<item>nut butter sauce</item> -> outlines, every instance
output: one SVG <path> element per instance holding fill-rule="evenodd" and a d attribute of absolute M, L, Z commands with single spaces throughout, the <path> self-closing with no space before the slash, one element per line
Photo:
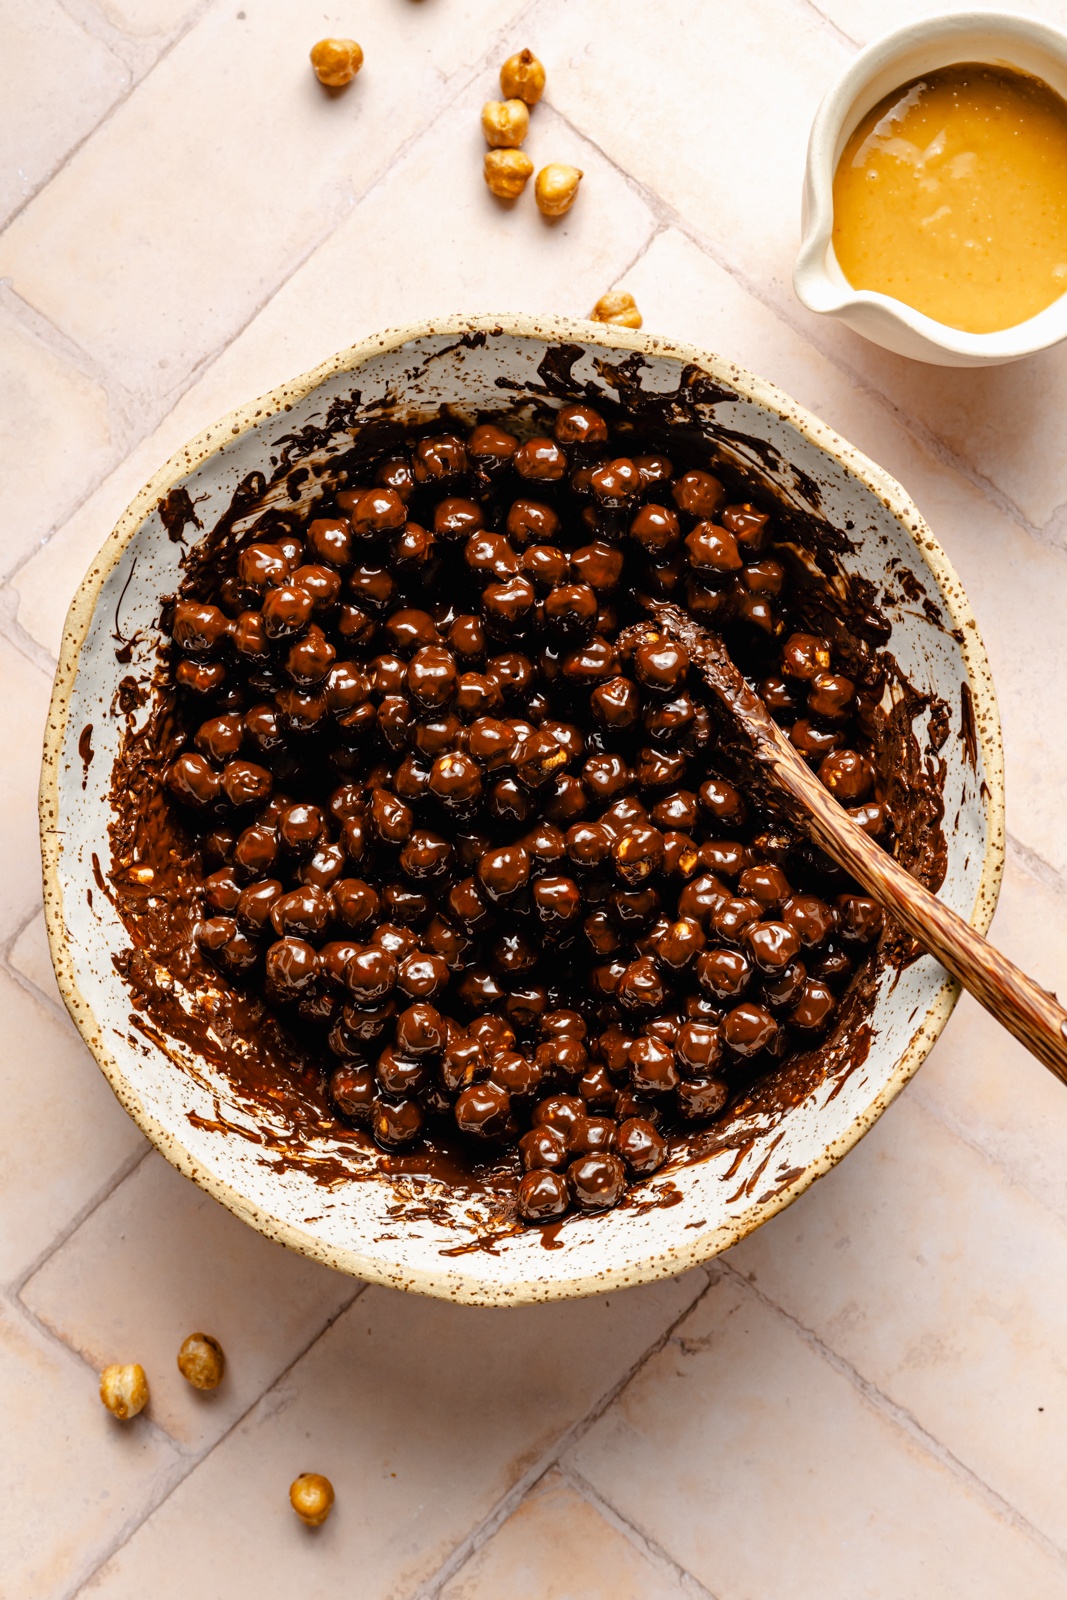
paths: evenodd
<path fill-rule="evenodd" d="M 1043 81 L 1008 68 L 966 63 L 937 69 L 890 93 L 864 117 L 845 145 L 834 179 L 834 250 L 851 287 L 888 294 L 947 326 L 973 333 L 988 333 L 1014 326 L 1044 310 L 1067 289 L 1067 103 Z"/>

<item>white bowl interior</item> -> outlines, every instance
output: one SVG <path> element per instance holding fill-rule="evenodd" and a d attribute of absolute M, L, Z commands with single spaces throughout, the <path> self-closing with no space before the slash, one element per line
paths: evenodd
<path fill-rule="evenodd" d="M 286 1128 L 251 1116 L 224 1078 L 174 1044 L 166 1050 L 132 1024 L 131 996 L 116 972 L 111 954 L 129 944 L 95 863 L 108 869 L 109 780 L 123 727 L 113 699 L 122 676 L 144 677 L 153 666 L 160 596 L 177 588 L 183 546 L 169 537 L 155 505 L 172 483 L 185 487 L 207 529 L 228 509 L 236 487 L 250 472 L 271 473 L 282 436 L 323 424 L 334 402 L 351 409 L 353 396 L 416 395 L 421 408 L 450 404 L 497 409 L 526 394 L 541 397 L 538 370 L 547 342 L 533 322 L 521 333 L 494 331 L 462 341 L 452 328 L 395 341 L 386 336 L 346 357 L 209 432 L 154 481 L 100 555 L 71 614 L 65 660 L 77 666 L 71 684 L 59 678 L 55 818 L 45 774 L 45 828 L 54 828 L 56 877 L 49 886 L 49 919 L 57 966 L 74 1016 L 122 1100 L 171 1161 L 262 1230 L 347 1271 L 395 1285 L 472 1301 L 502 1303 L 591 1292 L 680 1269 L 728 1245 L 788 1201 L 851 1146 L 913 1072 L 951 1009 L 955 990 L 935 961 L 926 957 L 880 980 L 867 1059 L 833 1075 L 779 1122 L 754 1123 L 740 1146 L 650 1181 L 641 1204 L 566 1222 L 550 1249 L 537 1228 L 496 1237 L 488 1209 L 467 1198 L 426 1210 L 418 1182 L 339 1181 L 332 1141 L 311 1139 L 303 1162 L 285 1163 Z M 809 482 L 818 486 L 819 510 L 859 544 L 848 564 L 887 592 L 893 651 L 909 679 L 945 702 L 951 726 L 942 750 L 948 869 L 943 896 L 953 908 L 984 926 L 992 912 L 999 872 L 999 732 L 980 642 L 951 571 L 902 492 L 768 386 L 704 357 L 725 398 L 699 408 L 709 435 L 801 505 Z M 646 350 L 640 383 L 648 391 L 676 390 L 683 364 L 675 349 L 623 334 L 599 351 L 587 326 L 574 377 L 603 389 L 603 360 L 621 360 L 628 346 Z M 979 719 L 977 743 L 962 736 L 969 654 Z M 909 571 L 939 611 L 904 597 L 900 571 Z M 94 759 L 85 766 L 78 741 L 90 723 Z M 921 546 L 943 575 L 941 594 Z M 929 741 L 923 719 L 915 726 L 922 748 Z M 411 1202 L 416 1216 L 397 1217 Z"/>

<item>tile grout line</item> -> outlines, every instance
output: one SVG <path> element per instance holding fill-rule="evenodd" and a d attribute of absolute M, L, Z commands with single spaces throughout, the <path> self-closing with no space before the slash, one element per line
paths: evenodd
<path fill-rule="evenodd" d="M 535 1464 L 499 1499 L 478 1525 L 461 1540 L 437 1570 L 413 1591 L 410 1600 L 439 1600 L 441 1590 L 492 1537 L 523 1501 L 531 1490 L 558 1462 L 559 1458 L 586 1434 L 647 1362 L 669 1342 L 675 1330 L 704 1298 L 714 1285 L 707 1280 L 704 1287 L 645 1349 L 623 1375 L 585 1414 L 569 1427 Z M 698 1270 L 708 1277 L 702 1266 Z"/>
<path fill-rule="evenodd" d="M 740 288 L 834 367 L 849 383 L 882 409 L 912 440 L 979 493 L 1036 543 L 1061 555 L 1067 554 L 1067 541 L 1049 532 L 1056 513 L 1043 528 L 1031 522 L 1012 498 L 983 475 L 928 428 L 904 412 L 886 391 L 877 387 L 820 340 L 817 331 L 800 322 L 790 301 L 768 292 L 714 245 L 700 229 L 616 160 L 601 144 L 552 104 L 553 111 L 570 130 L 596 150 L 652 212 L 664 229 L 676 230 L 738 284 Z"/>
<path fill-rule="evenodd" d="M 62 7 L 66 15 L 89 37 L 104 45 L 127 72 L 129 80 L 124 90 L 86 133 L 73 144 L 32 192 L 26 196 L 6 219 L 0 232 L 1 240 L 10 227 L 67 166 L 79 152 L 114 116 L 171 52 L 199 23 L 215 1 L 209 0 L 207 4 L 187 21 L 163 47 L 153 61 L 138 76 L 134 68 L 107 39 L 89 29 L 81 19 L 73 14 L 66 6 Z"/>
<path fill-rule="evenodd" d="M 664 1547 L 623 1515 L 601 1495 L 577 1469 L 567 1463 L 557 1469 L 562 1477 L 610 1526 L 614 1527 L 653 1564 L 665 1568 L 681 1586 L 689 1591 L 693 1600 L 719 1600 L 718 1596 L 708 1589 Z"/>
<path fill-rule="evenodd" d="M 830 33 L 840 43 L 857 52 L 863 48 L 860 42 L 847 35 L 839 25 L 821 9 L 816 0 L 796 0 L 797 9 L 811 17 L 821 27 Z"/>
<path fill-rule="evenodd" d="M 103 1554 L 93 1560 L 93 1564 L 63 1592 L 57 1594 L 56 1600 L 76 1600 L 106 1564 L 111 1561 L 181 1485 L 205 1461 L 243 1424 L 250 1414 L 291 1372 L 342 1315 L 346 1313 L 369 1286 L 366 1282 L 358 1282 L 351 1297 L 330 1316 L 288 1363 L 211 1444 L 199 1452 L 182 1452 L 176 1464 L 176 1470 L 170 1481 L 140 1515 L 125 1525 L 109 1544 Z M 170 1441 L 180 1453 L 181 1448 L 176 1441 Z"/>
<path fill-rule="evenodd" d="M 921 1424 L 911 1412 L 893 1400 L 860 1372 L 849 1360 L 823 1341 L 819 1335 L 780 1305 L 739 1270 L 719 1258 L 719 1270 L 731 1277 L 738 1286 L 790 1325 L 806 1344 L 840 1376 L 847 1380 L 875 1411 L 891 1423 L 924 1453 L 936 1461 L 972 1491 L 988 1510 L 1019 1533 L 1027 1537 L 1062 1568 L 1067 1569 L 1067 1553 Z"/>
<path fill-rule="evenodd" d="M 37 1257 L 5 1285 L 6 1291 L 21 1301 L 22 1290 L 30 1280 L 120 1186 L 145 1161 L 155 1153 L 155 1147 L 146 1142 L 148 1148 L 135 1150 L 121 1162 L 87 1201 L 53 1236 Z M 76 1349 L 61 1340 L 68 1349 Z"/>
<path fill-rule="evenodd" d="M 105 468 L 96 475 L 30 551 L 0 577 L 0 583 L 9 589 L 18 575 L 79 512 L 103 484 L 129 460 L 137 449 L 162 425 L 205 373 L 218 362 L 315 254 L 339 231 L 368 196 L 380 187 L 392 170 L 474 81 L 506 33 L 536 9 L 540 0 L 528 0 L 528 4 L 494 35 L 492 43 L 472 68 L 459 68 L 441 84 L 441 96 L 422 123 L 403 140 L 384 165 L 374 172 L 363 189 L 349 195 L 347 203 L 324 232 L 317 236 L 229 335 L 191 367 L 182 383 L 163 396 L 140 434 L 134 427 Z M 93 367 L 93 358 L 83 352 L 81 369 L 104 389 L 110 407 L 113 401 L 112 382 L 123 398 L 136 405 L 138 396 L 101 368 Z M 54 331 L 57 342 L 69 344 L 71 350 L 80 352 L 80 347 L 17 293 L 7 280 L 0 280 L 0 296 L 5 292 L 26 309 L 26 324 L 38 318 L 43 329 Z"/>

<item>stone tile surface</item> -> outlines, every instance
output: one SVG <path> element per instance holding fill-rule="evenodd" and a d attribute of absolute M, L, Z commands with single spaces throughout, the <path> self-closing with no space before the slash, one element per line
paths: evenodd
<path fill-rule="evenodd" d="M 0 577 L 19 565 L 76 505 L 85 485 L 105 472 L 112 462 L 112 437 L 107 394 L 95 381 L 16 322 L 9 309 L 0 302 L 0 367 L 5 379 L 0 399 L 0 517 L 4 533 L 0 548 Z"/>
<path fill-rule="evenodd" d="M 60 1010 L 40 917 L 35 798 L 50 672 L 70 594 L 125 505 L 168 455 L 221 414 L 379 328 L 460 309 L 584 312 L 609 285 L 632 290 L 650 331 L 709 346 L 773 379 L 901 479 L 963 577 L 991 655 L 1004 722 L 1012 851 L 995 936 L 1041 982 L 1067 990 L 1066 758 L 1057 720 L 1067 694 L 1061 622 L 1067 602 L 1067 357 L 1060 351 L 989 373 L 937 371 L 892 358 L 797 306 L 789 288 L 807 124 L 822 93 L 860 44 L 930 8 L 921 0 L 751 0 L 750 5 L 615 7 L 606 0 L 382 0 L 353 10 L 254 0 L 0 0 L 0 674 L 4 869 L 0 880 L 0 1386 L 0 1595 L 6 1600 L 359 1594 L 361 1600 L 714 1596 L 716 1600 L 1063 1600 L 1067 1593 L 1061 1341 L 1066 1215 L 1063 1089 L 967 999 L 905 1098 L 836 1173 L 718 1267 L 709 1293 L 703 1273 L 605 1300 L 507 1313 L 472 1312 L 360 1286 L 269 1245 L 150 1155 Z M 502 209 L 484 191 L 477 117 L 504 54 L 529 43 L 550 75 L 526 145 L 535 161 L 572 160 L 586 172 L 578 205 L 562 223 L 544 224 L 530 201 Z M 121 1431 L 96 1401 L 96 1367 L 114 1356 L 144 1360 L 154 1389 L 149 1416 Z M 223 1340 L 230 1374 L 214 1398 L 188 1392 L 173 1363 L 178 1342 L 197 1324 Z M 307 48 L 325 32 L 356 33 L 368 59 L 350 91 L 327 96 L 309 74 Z M 316 1534 L 300 1528 L 285 1502 L 289 1480 L 305 1467 L 329 1472 L 339 1492 L 334 1518 Z M 1066 27 L 1067 0 L 1004 0 Z"/>
<path fill-rule="evenodd" d="M 1067 1413 L 1067 1365 L 1062 1352 L 1062 1327 L 1067 1304 L 1067 1226 L 1017 1186 L 989 1182 L 990 1159 L 963 1144 L 908 1096 L 889 1111 L 847 1162 L 826 1177 L 807 1198 L 735 1248 L 729 1264 L 847 1361 L 1061 1548 L 1067 1545 L 1067 1519 L 1060 1490 L 1067 1444 L 1055 1420 Z M 1031 1469 L 1036 1459 L 1044 1464 L 1039 1477 Z"/>
<path fill-rule="evenodd" d="M 972 1600 L 1001 1600 L 1009 1594 L 1060 1598 L 1067 1584 L 1067 1565 L 990 1507 L 988 1499 L 875 1406 L 782 1315 L 725 1272 L 658 1354 L 651 1359 L 608 1412 L 565 1458 L 631 1523 L 673 1554 L 718 1600 L 824 1600 L 828 1594 L 871 1600 L 899 1600 L 899 1596 L 970 1596 Z"/>
<path fill-rule="evenodd" d="M 673 1571 L 656 1561 L 610 1523 L 555 1471 L 542 1480 L 496 1533 L 463 1566 L 441 1592 L 441 1600 L 537 1600 L 650 1600 L 682 1600 L 691 1592 Z"/>
<path fill-rule="evenodd" d="M 0 702 L 0 744 L 3 780 L 0 784 L 0 825 L 5 843 L 5 865 L 0 877 L 0 933 L 5 939 L 23 923 L 41 899 L 41 874 L 36 805 L 45 722 L 52 685 L 48 675 L 0 632 L 0 683 L 4 687 Z"/>
<path fill-rule="evenodd" d="M 508 207 L 490 197 L 480 177 L 481 137 L 472 108 L 493 89 L 491 74 L 485 83 L 432 126 L 190 389 L 157 429 L 16 576 L 20 622 L 46 649 L 57 651 L 67 600 L 114 523 L 142 484 L 177 448 L 228 411 L 316 364 L 375 330 L 463 309 L 472 312 L 523 310 L 583 316 L 651 237 L 656 221 L 646 205 L 596 150 L 561 124 L 548 107 L 538 109 L 527 145 L 536 161 L 566 154 L 585 170 L 586 191 L 571 213 L 554 224 L 545 223 L 532 205 Z M 428 231 L 427 249 L 410 250 L 408 236 L 412 218 L 425 214 L 438 220 Z M 364 254 L 367 239 L 376 241 L 373 253 Z M 407 263 L 402 276 L 395 269 L 400 257 Z"/>
<path fill-rule="evenodd" d="M 359 1594 L 396 1600 L 412 1595 L 479 1524 L 500 1497 L 531 1473 L 707 1285 L 699 1269 L 682 1278 L 599 1299 L 502 1311 L 467 1309 L 370 1287 L 340 1318 L 100 1573 L 88 1592 L 110 1600 L 141 1598 L 149 1585 L 157 1600 L 254 1592 L 262 1600 L 291 1595 L 296 1588 L 313 1600 L 338 1594 L 358 1574 Z M 287 1485 L 301 1471 L 323 1471 L 335 1486 L 337 1509 L 320 1532 L 310 1536 L 287 1507 Z"/>
<path fill-rule="evenodd" d="M 150 405 L 181 389 L 195 367 L 238 329 L 350 209 L 354 200 L 444 97 L 446 80 L 488 47 L 515 5 L 465 0 L 460 15 L 438 4 L 387 4 L 364 9 L 360 31 L 367 62 L 344 95 L 321 88 L 306 59 L 316 34 L 346 31 L 344 9 L 322 7 L 314 24 L 285 0 L 260 0 L 244 9 L 215 4 L 0 239 L 0 273 L 10 276 L 17 291 Z"/>
<path fill-rule="evenodd" d="M 86 137 L 127 88 L 130 76 L 125 66 L 104 43 L 88 35 L 56 0 L 6 0 L 3 16 L 3 56 L 0 65 L 0 150 L 4 152 L 0 170 L 0 224 L 28 199 L 78 142 Z"/>
<path fill-rule="evenodd" d="M 113 1192 L 23 1287 L 20 1297 L 38 1319 L 98 1368 L 117 1350 L 133 1351 L 151 1378 L 154 1420 L 185 1447 L 197 1451 L 217 1441 L 359 1290 L 361 1285 L 288 1251 L 247 1227 L 153 1153 Z M 222 1384 L 209 1395 L 193 1390 L 176 1368 L 177 1351 L 183 1338 L 196 1330 L 216 1337 L 229 1357 Z"/>
<path fill-rule="evenodd" d="M 59 1232 L 69 1226 L 97 1195 L 148 1144 L 118 1103 L 69 1021 L 61 1019 L 0 971 L 0 1014 L 3 1018 L 3 1042 L 0 1063 L 0 1283 L 14 1279 L 33 1264 Z"/>
<path fill-rule="evenodd" d="M 41 1600 L 41 1596 L 74 1593 L 80 1579 L 129 1525 L 141 1519 L 156 1497 L 164 1494 L 177 1469 L 177 1450 L 147 1421 L 150 1411 L 124 1425 L 111 1418 L 98 1399 L 98 1374 L 41 1332 L 0 1298 L 0 1435 L 6 1443 L 0 1453 L 0 1548 L 3 1552 L 2 1592 L 6 1600 Z"/>

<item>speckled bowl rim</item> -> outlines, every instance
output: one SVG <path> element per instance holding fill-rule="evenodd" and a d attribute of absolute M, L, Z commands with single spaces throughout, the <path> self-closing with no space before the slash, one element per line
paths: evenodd
<path fill-rule="evenodd" d="M 80 655 L 102 587 L 148 515 L 172 487 L 246 431 L 302 399 L 319 384 L 412 341 L 477 332 L 556 343 L 565 342 L 693 364 L 796 429 L 873 492 L 906 531 L 935 580 L 957 636 L 973 699 L 977 736 L 983 759 L 988 836 L 979 886 L 969 920 L 981 933 L 987 931 L 996 906 L 1004 865 L 1004 796 L 1001 727 L 987 654 L 960 579 L 912 500 L 893 478 L 771 383 L 706 350 L 648 334 L 570 318 L 506 314 L 469 316 L 451 315 L 377 333 L 222 418 L 176 452 L 137 494 L 94 559 L 69 607 L 47 721 L 39 798 L 45 916 L 52 961 L 65 1007 L 122 1105 L 161 1154 L 194 1183 L 264 1235 L 336 1269 L 370 1281 L 468 1304 L 510 1306 L 607 1292 L 678 1273 L 729 1248 L 790 1203 L 841 1160 L 869 1130 L 918 1069 L 941 1032 L 958 998 L 959 986 L 948 974 L 876 1099 L 793 1182 L 729 1223 L 668 1244 L 637 1262 L 619 1261 L 598 1272 L 567 1279 L 492 1283 L 444 1271 L 436 1273 L 366 1257 L 357 1250 L 331 1245 L 261 1209 L 198 1159 L 142 1105 L 137 1090 L 103 1040 L 103 1031 L 77 984 L 65 926 L 58 831 L 60 763 Z"/>

